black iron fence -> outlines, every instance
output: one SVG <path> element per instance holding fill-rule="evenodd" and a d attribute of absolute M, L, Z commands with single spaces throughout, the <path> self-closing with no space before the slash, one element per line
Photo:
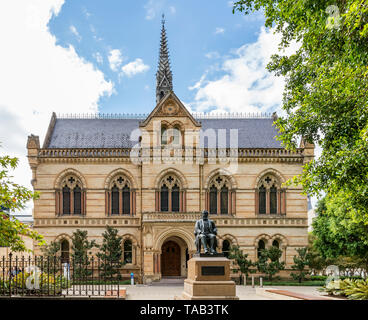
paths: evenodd
<path fill-rule="evenodd" d="M 37 256 L 33 257 L 14 257 L 10 253 L 9 255 L 0 257 L 0 296 L 16 297 L 19 296 L 44 296 L 77 297 L 102 297 L 125 298 L 125 286 L 127 280 L 124 281 L 121 275 L 121 262 L 116 262 L 109 260 L 104 260 L 94 257 L 86 257 L 70 259 L 66 260 L 58 256 L 50 257 Z"/>

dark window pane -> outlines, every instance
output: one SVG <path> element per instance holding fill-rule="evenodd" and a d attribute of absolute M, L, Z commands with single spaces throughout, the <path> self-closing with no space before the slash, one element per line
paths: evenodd
<path fill-rule="evenodd" d="M 258 257 L 259 259 L 261 255 L 261 250 L 265 249 L 265 242 L 262 240 L 261 239 L 258 243 L 257 253 Z"/>
<path fill-rule="evenodd" d="M 168 211 L 168 186 L 167 188 L 165 184 L 161 189 L 161 211 L 166 212 Z"/>
<path fill-rule="evenodd" d="M 127 263 L 132 263 L 132 242 L 129 240 L 125 240 L 124 243 L 124 262 Z"/>
<path fill-rule="evenodd" d="M 224 253 L 225 257 L 228 257 L 229 256 L 230 246 L 230 242 L 228 240 L 224 240 L 223 242 L 222 251 Z"/>
<path fill-rule="evenodd" d="M 70 214 L 70 188 L 66 186 L 65 186 L 62 191 L 63 195 L 63 214 Z"/>
<path fill-rule="evenodd" d="M 80 186 L 76 186 L 76 188 L 74 188 L 74 214 L 81 214 L 81 188 L 78 187 Z"/>
<path fill-rule="evenodd" d="M 123 214 L 130 214 L 130 188 L 126 185 L 123 189 L 122 191 L 123 193 Z"/>
<path fill-rule="evenodd" d="M 272 246 L 279 248 L 279 242 L 276 240 L 274 240 L 272 244 Z"/>
<path fill-rule="evenodd" d="M 210 189 L 210 212 L 208 213 L 213 214 L 217 214 L 217 188 L 214 186 L 213 185 Z"/>
<path fill-rule="evenodd" d="M 221 214 L 228 214 L 228 189 L 225 185 L 221 190 Z"/>
<path fill-rule="evenodd" d="M 180 198 L 179 200 L 180 191 L 179 187 L 176 185 L 172 188 L 172 211 L 175 212 L 179 212 L 180 206 Z"/>
<path fill-rule="evenodd" d="M 277 188 L 273 186 L 270 189 L 270 213 L 273 214 L 277 213 Z"/>
<path fill-rule="evenodd" d="M 64 263 L 68 263 L 69 261 L 69 242 L 65 239 L 61 241 L 61 262 Z"/>
<path fill-rule="evenodd" d="M 111 214 L 119 214 L 119 190 L 115 185 L 112 189 L 111 194 L 111 205 L 112 211 L 111 209 Z"/>
<path fill-rule="evenodd" d="M 259 189 L 259 213 L 261 214 L 265 214 L 266 212 L 266 190 L 262 185 Z"/>

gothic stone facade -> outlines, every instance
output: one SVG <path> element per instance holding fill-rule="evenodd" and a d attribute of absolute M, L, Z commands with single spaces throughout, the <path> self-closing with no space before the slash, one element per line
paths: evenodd
<path fill-rule="evenodd" d="M 46 241 L 62 241 L 63 258 L 67 259 L 71 244 L 72 233 L 77 229 L 88 230 L 89 237 L 101 243 L 106 224 L 119 228 L 119 234 L 124 237 L 124 274 L 133 272 L 143 279 L 158 279 L 166 275 L 186 276 L 186 262 L 195 251 L 194 238 L 194 224 L 203 209 L 207 209 L 217 226 L 219 251 L 227 251 L 230 245 L 238 245 L 255 262 L 258 249 L 274 245 L 282 249 L 282 259 L 289 271 L 297 248 L 307 245 L 307 197 L 301 194 L 301 187 L 284 187 L 282 183 L 301 172 L 303 164 L 313 158 L 314 146 L 303 142 L 295 152 L 286 151 L 275 138 L 278 133 L 272 124 L 275 116 L 267 118 L 254 118 L 225 115 L 221 118 L 197 117 L 190 114 L 174 93 L 169 90 L 147 118 L 109 118 L 103 117 L 89 118 L 58 118 L 53 114 L 42 149 L 38 137 L 30 135 L 27 145 L 29 162 L 33 175 L 32 183 L 34 190 L 40 192 L 40 198 L 34 201 L 34 230 L 44 235 Z M 237 148 L 229 147 L 230 129 L 237 129 Z M 226 131 L 226 148 L 216 138 Z M 214 145 L 210 143 L 213 133 L 216 141 Z M 40 251 L 36 246 L 35 253 Z"/>

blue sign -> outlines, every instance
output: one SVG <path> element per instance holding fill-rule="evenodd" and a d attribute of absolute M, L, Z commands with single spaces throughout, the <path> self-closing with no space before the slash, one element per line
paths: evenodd
<path fill-rule="evenodd" d="M 133 272 L 130 274 L 132 280 L 133 278 L 134 280 L 134 273 Z"/>

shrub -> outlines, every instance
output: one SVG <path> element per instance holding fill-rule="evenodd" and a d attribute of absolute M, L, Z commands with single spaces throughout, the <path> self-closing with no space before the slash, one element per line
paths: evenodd
<path fill-rule="evenodd" d="M 319 290 L 326 292 L 330 295 L 340 296 L 344 296 L 354 300 L 368 300 L 368 280 L 356 279 L 345 279 L 343 280 L 340 279 L 331 281 L 326 285 Z"/>

